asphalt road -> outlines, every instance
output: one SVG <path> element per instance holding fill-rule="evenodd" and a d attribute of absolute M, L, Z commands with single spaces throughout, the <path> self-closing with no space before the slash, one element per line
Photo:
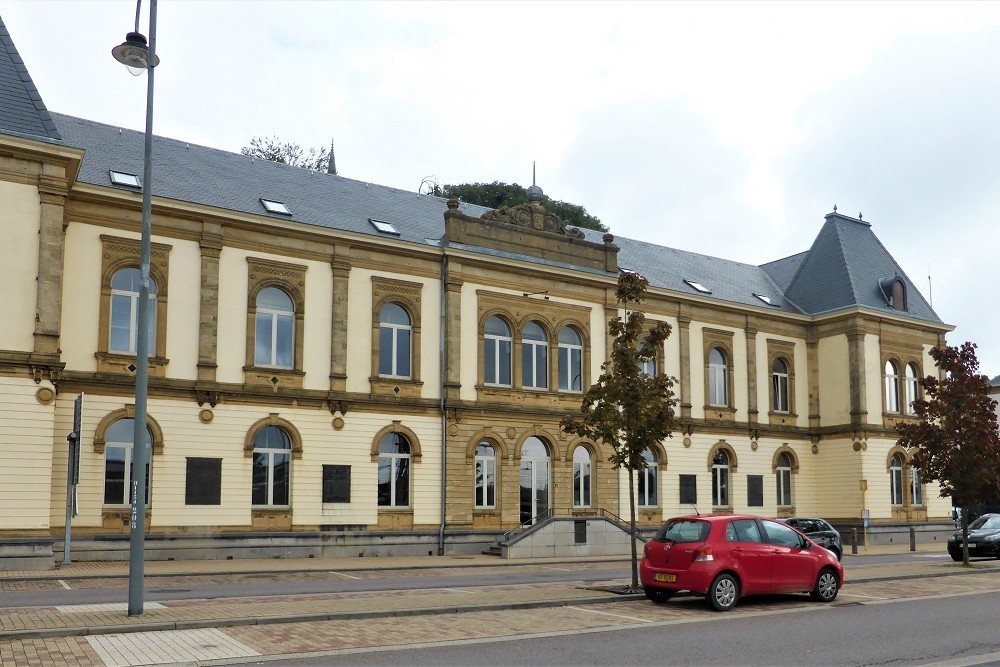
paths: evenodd
<path fill-rule="evenodd" d="M 521 636 L 501 641 L 489 640 L 461 645 L 435 646 L 345 654 L 267 663 L 285 665 L 653 665 L 827 665 L 1000 664 L 1000 637 L 995 623 L 1000 614 L 1000 595 L 995 593 L 943 596 L 858 605 L 820 606 L 782 610 L 780 606 L 763 606 L 760 614 L 738 617 L 709 613 L 692 620 L 613 629 L 575 631 L 548 636 Z"/>

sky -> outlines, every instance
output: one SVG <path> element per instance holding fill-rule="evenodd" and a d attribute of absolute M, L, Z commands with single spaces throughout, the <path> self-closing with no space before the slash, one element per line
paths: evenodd
<path fill-rule="evenodd" d="M 842 214 L 863 218 L 946 323 L 956 326 L 949 343 L 976 342 L 983 374 L 1000 375 L 1000 310 L 995 290 L 1000 242 L 1000 2 L 920 2 L 390 2 L 161 0 L 158 6 L 154 133 L 235 152 L 256 137 L 276 137 L 308 147 L 334 146 L 340 176 L 416 191 L 427 176 L 442 184 L 502 181 L 530 185 L 534 162 L 539 186 L 552 198 L 585 206 L 617 235 L 757 265 L 807 250 L 834 204 Z M 134 1 L 0 0 L 0 13 L 49 110 L 142 131 L 145 117 L 145 77 L 132 78 L 109 54 L 135 26 Z M 143 6 L 139 31 L 148 34 L 148 1 Z"/>

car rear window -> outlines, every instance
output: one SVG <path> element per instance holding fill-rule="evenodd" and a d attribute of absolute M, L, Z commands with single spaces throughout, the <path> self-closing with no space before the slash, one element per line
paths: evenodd
<path fill-rule="evenodd" d="M 696 520 L 670 520 L 657 533 L 655 539 L 660 540 L 669 540 L 675 543 L 685 543 L 702 542 L 707 538 L 710 527 L 708 522 Z"/>

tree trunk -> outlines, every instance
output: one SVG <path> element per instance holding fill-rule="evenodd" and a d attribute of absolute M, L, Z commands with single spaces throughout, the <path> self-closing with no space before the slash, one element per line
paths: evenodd
<path fill-rule="evenodd" d="M 634 471 L 629 470 L 629 489 L 630 511 L 630 521 L 631 533 L 630 537 L 631 549 L 632 580 L 631 587 L 632 592 L 639 592 L 638 566 L 638 558 L 636 542 L 638 532 L 637 528 L 635 494 L 635 480 Z"/>
<path fill-rule="evenodd" d="M 970 566 L 969 558 L 968 543 L 968 507 L 964 505 L 962 507 L 962 523 L 963 545 L 963 566 Z"/>

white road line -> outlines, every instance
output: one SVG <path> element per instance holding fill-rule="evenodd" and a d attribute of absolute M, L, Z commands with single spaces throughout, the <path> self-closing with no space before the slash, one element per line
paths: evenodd
<path fill-rule="evenodd" d="M 883 596 L 876 596 L 866 595 L 855 593 L 848 593 L 841 591 L 840 596 L 864 598 L 868 599 L 879 600 L 886 600 L 891 599 Z"/>
<path fill-rule="evenodd" d="M 572 572 L 576 569 L 568 568 L 563 568 L 552 566 L 537 566 L 542 569 L 547 569 L 568 572 Z"/>
<path fill-rule="evenodd" d="M 340 572 L 330 571 L 327 573 L 342 577 L 352 579 L 361 579 L 362 577 Z"/>
<path fill-rule="evenodd" d="M 566 606 L 565 609 L 571 609 L 590 613 L 610 616 L 644 623 L 653 623 L 653 620 L 629 616 L 594 610 L 573 606 Z"/>
<path fill-rule="evenodd" d="M 64 580 L 61 579 L 57 581 L 61 586 L 67 590 L 71 590 L 71 588 Z"/>
<path fill-rule="evenodd" d="M 924 663 L 933 667 L 965 667 L 983 664 L 994 663 L 1000 660 L 1000 652 L 994 652 L 985 654 L 962 657 L 951 660 L 933 663 Z"/>
<path fill-rule="evenodd" d="M 922 558 L 950 558 L 950 554 L 916 554 L 915 557 Z"/>
<path fill-rule="evenodd" d="M 441 588 L 437 590 L 453 592 L 466 593 L 475 593 L 478 591 L 472 591 L 464 589 L 454 588 Z"/>

